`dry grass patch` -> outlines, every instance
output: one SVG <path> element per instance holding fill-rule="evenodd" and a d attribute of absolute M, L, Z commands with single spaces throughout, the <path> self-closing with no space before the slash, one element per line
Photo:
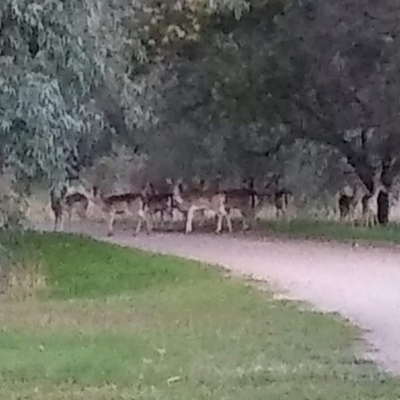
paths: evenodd
<path fill-rule="evenodd" d="M 23 301 L 34 296 L 39 291 L 43 290 L 46 285 L 46 280 L 39 266 L 34 263 L 29 263 L 5 268 L 1 275 L 0 292 L 0 298 L 4 306 L 9 302 L 13 303 Z"/>

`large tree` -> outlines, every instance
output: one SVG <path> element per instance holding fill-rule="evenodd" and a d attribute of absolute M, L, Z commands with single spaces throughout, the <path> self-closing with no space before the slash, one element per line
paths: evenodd
<path fill-rule="evenodd" d="M 339 2 L 329 1 L 321 2 L 310 0 L 300 2 L 294 1 L 293 6 L 280 21 L 283 33 L 289 36 L 291 43 L 291 61 L 297 73 L 287 97 L 288 103 L 293 106 L 301 126 L 297 131 L 300 136 L 328 144 L 339 150 L 346 158 L 369 191 L 373 192 L 376 177 L 390 192 L 394 179 L 400 171 L 400 136 L 397 130 L 400 120 L 399 108 L 400 104 L 400 87 L 397 82 L 400 71 L 400 4 L 391 0 L 385 0 L 380 2 L 364 1 L 359 2 L 345 1 Z M 382 193 L 379 204 L 379 216 L 382 223 L 388 222 L 388 197 Z"/>
<path fill-rule="evenodd" d="M 396 84 L 400 71 L 399 33 L 400 23 L 399 5 L 391 0 L 380 2 L 363 1 L 355 3 L 349 0 L 341 2 L 308 0 L 301 1 L 293 0 L 290 5 L 277 1 L 255 7 L 238 22 L 228 18 L 215 24 L 213 33 L 209 35 L 207 43 L 188 52 L 187 56 L 201 71 L 209 90 L 209 110 L 223 123 L 229 123 L 235 126 L 258 126 L 258 135 L 248 135 L 242 138 L 241 148 L 247 148 L 255 154 L 271 155 L 271 150 L 290 144 L 297 138 L 332 147 L 339 161 L 343 156 L 370 192 L 374 191 L 375 182 L 380 181 L 389 192 L 395 178 L 400 171 L 400 137 L 398 133 L 400 86 Z M 380 195 L 379 214 L 381 222 L 386 222 L 388 215 L 388 197 L 384 194 Z"/>
<path fill-rule="evenodd" d="M 67 166 L 83 137 L 89 137 L 96 134 L 96 125 L 101 119 L 93 102 L 93 90 L 104 79 L 104 59 L 95 39 L 90 33 L 91 18 L 96 18 L 96 10 L 91 2 L 78 0 L 69 2 L 47 1 L 6 0 L 0 4 L 0 135 L 3 145 L 1 149 L 2 163 L 30 177 L 42 177 L 57 181 L 65 178 Z"/>

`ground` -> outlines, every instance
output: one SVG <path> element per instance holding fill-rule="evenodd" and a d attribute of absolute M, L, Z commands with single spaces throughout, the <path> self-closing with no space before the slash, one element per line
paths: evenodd
<path fill-rule="evenodd" d="M 279 290 L 285 290 L 289 296 L 308 301 L 319 309 L 336 312 L 349 319 L 362 329 L 369 345 L 367 354 L 389 371 L 400 373 L 400 339 L 398 333 L 398 311 L 400 307 L 400 251 L 395 248 L 355 247 L 350 244 L 328 243 L 319 243 L 303 240 L 283 240 L 273 239 L 267 235 L 262 237 L 250 235 L 221 236 L 196 234 L 188 235 L 176 233 L 146 235 L 142 234 L 134 238 L 129 230 L 119 230 L 112 239 L 105 238 L 105 225 L 75 223 L 71 229 L 87 233 L 103 240 L 153 251 L 177 255 L 222 265 L 240 274 L 271 282 Z"/>
<path fill-rule="evenodd" d="M 118 400 L 241 399 L 332 400 L 343 399 L 374 400 L 398 400 L 400 395 L 398 380 L 380 372 L 374 365 L 355 352 L 354 341 L 358 336 L 358 330 L 338 317 L 326 316 L 307 309 L 297 302 L 274 299 L 270 291 L 254 288 L 254 282 L 246 282 L 214 266 L 171 256 L 159 255 L 74 235 L 28 232 L 0 237 L 3 244 L 12 250 L 12 266 L 7 273 L 9 285 L 0 297 L 0 398 L 42 400 L 100 400 L 113 399 Z M 171 240 L 181 239 L 172 235 Z"/>

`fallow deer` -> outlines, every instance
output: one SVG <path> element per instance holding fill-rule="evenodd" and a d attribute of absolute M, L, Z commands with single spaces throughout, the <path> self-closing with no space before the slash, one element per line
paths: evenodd
<path fill-rule="evenodd" d="M 227 213 L 226 219 L 227 221 L 229 231 L 232 231 L 232 226 L 231 219 L 233 210 L 239 210 L 242 216 L 242 229 L 244 230 L 249 229 L 251 225 L 254 221 L 256 215 L 259 210 L 259 197 L 257 193 L 254 188 L 254 182 L 252 178 L 246 187 L 235 189 L 228 189 L 223 192 L 226 198 L 225 202 L 225 206 Z"/>
<path fill-rule="evenodd" d="M 168 190 L 167 188 L 159 189 L 155 187 L 152 183 L 148 182 L 142 192 L 144 201 L 145 212 L 149 215 L 153 225 L 154 223 L 154 216 L 158 213 L 160 213 L 161 225 L 163 226 L 165 222 L 165 214 L 169 215 L 171 222 L 173 219 L 173 195 L 172 190 Z"/>
<path fill-rule="evenodd" d="M 138 222 L 135 230 L 135 234 L 139 233 L 144 222 L 148 233 L 150 233 L 150 227 L 145 210 L 145 203 L 143 194 L 134 192 L 104 196 L 105 195 L 100 194 L 96 185 L 93 189 L 93 195 L 92 200 L 107 216 L 108 236 L 113 236 L 115 219 L 117 215 L 124 215 L 131 217 L 136 215 L 138 218 Z"/>
<path fill-rule="evenodd" d="M 209 210 L 214 212 L 217 216 L 218 220 L 217 222 L 216 233 L 220 233 L 222 230 L 222 220 L 227 214 L 225 207 L 226 195 L 212 190 L 199 190 L 193 189 L 184 191 L 182 181 L 179 180 L 174 186 L 173 191 L 173 197 L 174 205 L 179 211 L 185 215 L 186 219 L 185 233 L 191 233 L 193 230 L 193 220 L 196 212 Z M 231 231 L 231 226 L 227 228 Z"/>
<path fill-rule="evenodd" d="M 362 222 L 365 227 L 373 227 L 378 224 L 378 220 L 377 215 L 374 211 L 374 207 L 376 206 L 378 196 L 381 191 L 386 192 L 388 191 L 384 186 L 380 184 L 376 184 L 372 193 L 369 192 L 364 195 L 361 200 L 362 208 Z"/>
<path fill-rule="evenodd" d="M 290 191 L 285 189 L 281 189 L 281 190 L 276 191 L 274 195 L 274 204 L 276 212 L 276 217 L 277 219 L 281 217 L 286 219 L 287 215 L 288 207 L 290 203 L 290 201 L 293 195 Z"/>
<path fill-rule="evenodd" d="M 89 204 L 89 200 L 87 196 L 81 193 L 77 192 L 72 193 L 68 194 L 67 186 L 64 186 L 60 189 L 52 188 L 50 194 L 51 209 L 52 209 L 54 216 L 54 230 L 57 230 L 57 226 L 62 231 L 64 227 L 64 213 L 67 213 L 69 222 L 71 221 L 72 217 L 73 211 L 76 210 L 82 219 L 86 218 L 86 214 Z"/>
<path fill-rule="evenodd" d="M 363 193 L 362 189 L 357 185 L 354 190 L 352 195 L 350 195 L 343 193 L 339 195 L 338 204 L 339 210 L 340 220 L 350 222 L 353 224 L 355 223 L 355 210 L 362 197 Z"/>

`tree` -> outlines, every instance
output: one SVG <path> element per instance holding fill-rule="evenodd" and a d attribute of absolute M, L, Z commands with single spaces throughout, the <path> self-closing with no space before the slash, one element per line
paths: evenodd
<path fill-rule="evenodd" d="M 395 129 L 399 123 L 400 88 L 396 83 L 399 72 L 399 5 L 390 0 L 382 2 L 342 2 L 292 1 L 290 7 L 278 1 L 262 4 L 261 8 L 255 7 L 238 22 L 228 20 L 216 26 L 213 34 L 208 36 L 208 40 L 189 54 L 201 70 L 210 93 L 209 109 L 221 124 L 227 121 L 234 126 L 258 126 L 258 138 L 247 137 L 243 142 L 254 153 L 270 155 L 270 150 L 280 145 L 290 145 L 297 138 L 332 147 L 338 160 L 343 156 L 370 192 L 374 190 L 375 179 L 380 180 L 389 191 L 400 170 L 400 137 Z M 386 223 L 388 214 L 388 198 L 381 194 L 380 210 L 381 222 Z M 275 129 L 281 125 L 285 129 Z"/>
<path fill-rule="evenodd" d="M 398 110 L 400 103 L 400 86 L 396 84 L 400 71 L 400 54 L 399 39 L 400 5 L 392 0 L 386 0 L 378 3 L 366 1 L 356 3 L 349 1 L 335 2 L 331 1 L 321 2 L 310 0 L 305 2 L 294 1 L 292 9 L 282 18 L 282 32 L 289 35 L 292 45 L 291 62 L 298 72 L 287 99 L 299 117 L 296 132 L 302 137 L 328 144 L 341 152 L 369 191 L 373 191 L 376 177 L 390 191 L 394 180 L 400 171 L 400 137 L 396 129 L 400 122 Z M 388 196 L 381 194 L 378 206 L 381 224 L 388 221 L 389 204 Z"/>
<path fill-rule="evenodd" d="M 67 164 L 71 154 L 76 152 L 77 146 L 83 136 L 94 138 L 97 124 L 102 121 L 92 101 L 93 90 L 104 79 L 104 61 L 101 52 L 90 32 L 90 17 L 96 13 L 90 1 L 49 2 L 18 0 L 5 0 L 0 6 L 0 135 L 3 145 L 1 156 L 5 163 L 20 172 L 30 177 L 41 177 L 57 181 L 65 179 Z"/>

